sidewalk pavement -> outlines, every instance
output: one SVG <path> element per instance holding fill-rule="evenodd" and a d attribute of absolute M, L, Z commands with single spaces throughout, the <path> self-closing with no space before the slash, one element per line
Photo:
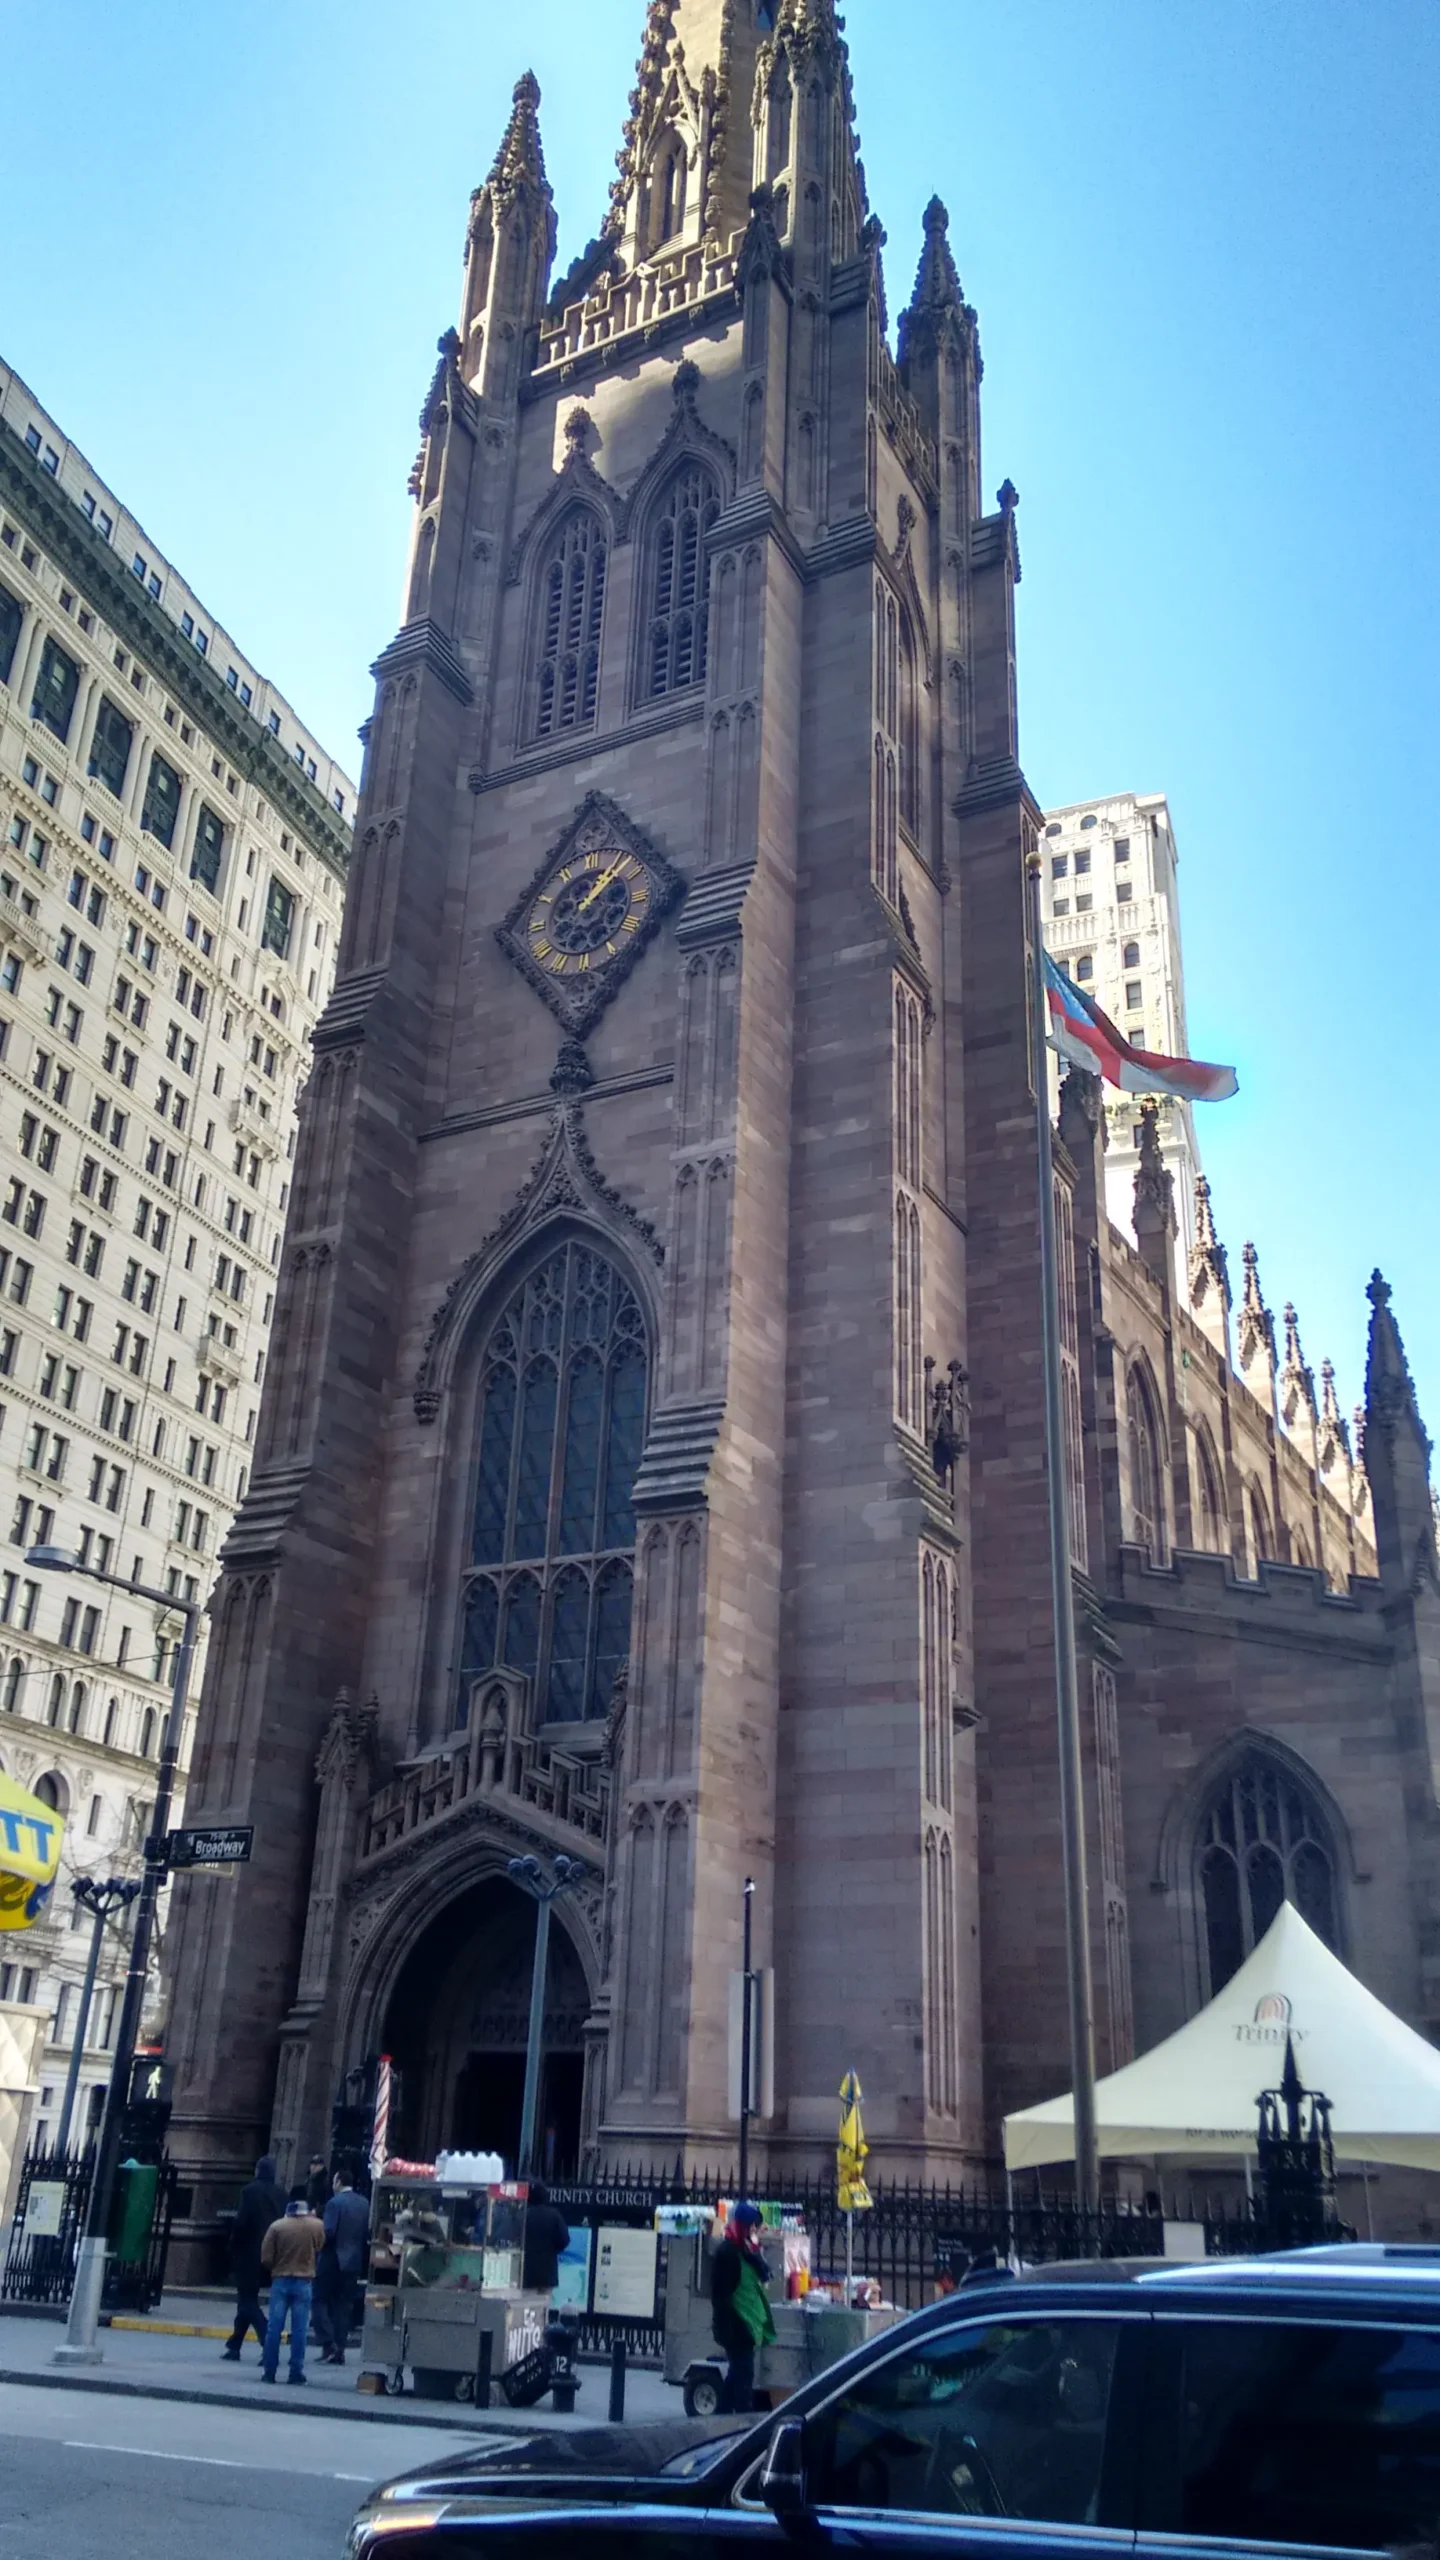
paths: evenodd
<path fill-rule="evenodd" d="M 220 2343 L 230 2331 L 215 2324 L 216 2298 L 166 2295 L 156 2315 L 116 2321 L 99 2332 L 104 2361 L 96 2367 L 58 2367 L 50 2361 L 65 2332 L 58 2321 L 0 2313 L 0 2382 L 226 2406 L 244 2405 L 357 2420 L 397 2429 L 437 2426 L 475 2435 L 490 2430 L 530 2434 L 536 2427 L 563 2430 L 607 2421 L 609 2370 L 602 2365 L 585 2365 L 574 2415 L 558 2415 L 545 2401 L 537 2410 L 511 2410 L 496 2393 L 491 2411 L 441 2400 L 367 2395 L 356 2390 L 360 2359 L 353 2348 L 344 2368 L 332 2368 L 307 2351 L 305 2387 L 292 2389 L 282 2380 L 273 2387 L 263 2383 L 253 2334 L 237 2364 L 224 2360 Z M 625 2414 L 628 2425 L 682 2418 L 681 2394 L 652 2369 L 632 2368 L 627 2372 Z M 403 2447 L 396 2445 L 396 2468 L 405 2467 Z"/>

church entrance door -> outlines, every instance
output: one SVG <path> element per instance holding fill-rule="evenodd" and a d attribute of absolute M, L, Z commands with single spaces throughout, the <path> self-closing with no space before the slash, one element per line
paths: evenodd
<path fill-rule="evenodd" d="M 488 1878 L 445 1906 L 420 1936 L 401 1970 L 387 2009 L 382 2038 L 400 2073 L 399 2103 L 392 2108 L 391 2147 L 401 2155 L 429 2159 L 442 2147 L 497 2149 L 513 2175 L 518 2153 L 535 1925 L 534 1903 L 501 1878 Z M 580 1958 L 557 1911 L 551 1928 L 537 2148 L 540 2162 L 555 2175 L 573 2171 L 580 2145 L 583 2030 L 590 1999 Z"/>

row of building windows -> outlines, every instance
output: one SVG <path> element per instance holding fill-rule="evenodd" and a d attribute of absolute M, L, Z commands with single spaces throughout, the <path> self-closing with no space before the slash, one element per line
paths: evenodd
<path fill-rule="evenodd" d="M 112 541 L 114 530 L 113 516 L 100 505 L 93 492 L 85 490 L 79 503 L 82 514 L 106 542 Z M 154 601 L 161 601 L 164 581 L 143 553 L 133 554 L 130 572 Z M 54 477 L 59 470 L 58 450 L 43 437 L 40 429 L 32 423 L 25 433 L 26 447 L 40 459 L 42 467 Z M 179 616 L 179 629 L 202 659 L 208 659 L 211 637 L 187 609 Z M 247 710 L 253 708 L 253 686 L 233 664 L 226 667 L 225 683 Z M 317 761 L 302 739 L 297 738 L 292 749 L 295 759 L 312 783 L 318 782 Z M 268 715 L 268 731 L 279 739 L 282 725 L 279 712 L 272 709 Z M 340 815 L 345 813 L 345 794 L 338 786 L 331 791 L 332 804 Z M 36 554 L 27 548 L 24 566 L 33 569 L 37 565 Z M 89 631 L 94 617 L 82 612 L 81 627 Z M 74 597 L 62 594 L 62 608 L 70 611 Z M 14 528 L 5 528 L 13 546 Z M 0 680 L 7 680 L 1 668 Z"/>

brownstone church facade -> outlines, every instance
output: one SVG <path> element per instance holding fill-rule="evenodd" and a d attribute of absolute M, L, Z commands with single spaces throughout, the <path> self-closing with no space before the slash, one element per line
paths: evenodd
<path fill-rule="evenodd" d="M 587 1881 L 555 1907 L 541 2122 L 557 2159 L 728 2154 L 727 2023 L 745 1877 L 754 1878 L 755 1961 L 774 1970 L 776 2085 L 760 2156 L 813 2164 L 833 2142 L 840 2075 L 860 2071 L 877 2166 L 951 2172 L 993 2155 L 999 2113 L 1067 2082 L 1024 873 L 1042 821 L 1017 759 L 1015 491 L 982 494 L 978 340 L 935 201 L 891 355 L 880 246 L 856 150 L 845 47 L 829 0 L 652 0 L 611 206 L 591 248 L 552 290 L 553 212 L 530 79 L 469 214 L 463 299 L 423 410 L 407 617 L 380 659 L 337 984 L 315 1038 L 254 1477 L 222 1560 L 192 1801 L 194 1816 L 255 1824 L 252 1866 L 177 1884 L 172 1995 L 173 2147 L 196 2173 L 202 2223 L 268 2140 L 292 2165 L 382 2049 L 402 2066 L 395 2142 L 515 2145 L 534 1910 L 505 1876 L 517 1854 L 582 1858 Z M 1438 2022 L 1440 1614 L 1424 1440 L 1382 1283 L 1375 1291 L 1364 1465 L 1289 1327 L 1280 1355 L 1251 1257 L 1237 1314 L 1205 1204 L 1188 1309 L 1175 1303 L 1169 1183 L 1147 1130 L 1132 1245 L 1106 1222 L 1095 1089 L 1071 1076 L 1059 1106 L 1065 1362 L 1101 2068 L 1171 2027 L 1239 1959 L 1284 1891 L 1407 2016 Z"/>

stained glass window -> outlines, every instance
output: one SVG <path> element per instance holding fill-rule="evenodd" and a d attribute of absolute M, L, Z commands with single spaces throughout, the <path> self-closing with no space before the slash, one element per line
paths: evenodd
<path fill-rule="evenodd" d="M 533 1722 L 577 1722 L 606 1716 L 614 1679 L 628 1658 L 635 1532 L 632 1499 L 644 1431 L 648 1363 L 644 1320 L 634 1291 L 604 1255 L 572 1240 L 537 1267 L 508 1301 L 491 1331 L 482 1366 L 470 1520 L 470 1556 L 460 1617 L 456 1723 L 466 1723 L 472 1682 L 499 1662 L 531 1680 Z"/>
<path fill-rule="evenodd" d="M 1338 1949 L 1337 1893 L 1333 1854 L 1323 1816 L 1299 1780 L 1271 1758 L 1256 1750 L 1224 1779 L 1208 1801 L 1199 1830 L 1199 1872 L 1211 1997 L 1219 1991 L 1262 1938 L 1287 1897 L 1326 1944 Z"/>

